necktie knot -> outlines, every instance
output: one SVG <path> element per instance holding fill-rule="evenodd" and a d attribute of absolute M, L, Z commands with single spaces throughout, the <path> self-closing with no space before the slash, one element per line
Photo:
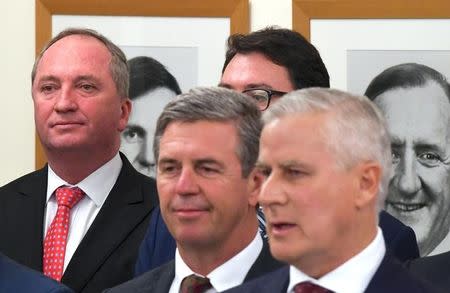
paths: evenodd
<path fill-rule="evenodd" d="M 308 281 L 306 281 L 304 282 L 298 283 L 294 288 L 294 292 L 297 293 L 333 293 L 333 291 L 327 289 L 322 287 L 321 286 Z"/>
<path fill-rule="evenodd" d="M 205 292 L 209 289 L 213 287 L 212 286 L 209 279 L 204 277 L 198 276 L 193 274 L 184 278 L 181 284 L 180 291 L 180 293 L 201 293 Z"/>
<path fill-rule="evenodd" d="M 78 202 L 79 202 L 84 195 L 84 193 L 80 188 L 76 187 L 71 187 L 63 186 L 58 188 L 57 187 L 56 192 L 55 191 L 58 206 L 64 206 L 70 209 Z"/>

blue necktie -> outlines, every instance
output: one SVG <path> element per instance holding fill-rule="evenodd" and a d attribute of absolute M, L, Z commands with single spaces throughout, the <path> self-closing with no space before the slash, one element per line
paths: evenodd
<path fill-rule="evenodd" d="M 266 231 L 266 226 L 265 217 L 263 211 L 261 207 L 258 207 L 257 210 L 257 216 L 259 228 L 259 231 L 263 239 L 265 239 L 268 237 Z"/>

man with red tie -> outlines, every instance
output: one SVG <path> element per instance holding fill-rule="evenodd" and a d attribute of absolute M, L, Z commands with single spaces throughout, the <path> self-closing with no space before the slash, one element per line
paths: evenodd
<path fill-rule="evenodd" d="M 143 237 L 153 208 L 157 203 L 155 181 L 138 173 L 124 156 L 119 153 L 120 136 L 127 124 L 132 105 L 128 97 L 129 74 L 126 58 L 122 51 L 108 39 L 94 31 L 86 29 L 67 29 L 52 39 L 37 57 L 32 72 L 32 94 L 37 132 L 49 163 L 43 168 L 22 177 L 0 188 L 0 251 L 20 263 L 39 271 L 50 277 L 63 283 L 77 292 L 99 292 L 131 278 L 139 244 Z"/>

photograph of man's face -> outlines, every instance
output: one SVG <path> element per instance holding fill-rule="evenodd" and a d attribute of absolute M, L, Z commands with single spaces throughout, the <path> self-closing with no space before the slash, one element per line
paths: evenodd
<path fill-rule="evenodd" d="M 121 136 L 121 145 L 120 149 L 126 156 L 138 171 L 145 175 L 155 178 L 155 163 L 152 148 L 157 119 L 165 106 L 168 103 L 176 96 L 176 93 L 169 89 L 164 87 L 159 87 L 133 99 L 132 102 L 132 109 L 127 126 Z"/>
<path fill-rule="evenodd" d="M 391 137 L 392 155 L 392 171 L 388 195 L 385 208 L 391 214 L 414 229 L 422 256 L 430 254 L 449 233 L 450 217 L 450 107 L 449 99 L 440 84 L 430 81 L 421 86 L 413 87 L 399 87 L 391 89 L 377 96 L 374 101 L 380 108 L 385 116 Z"/>

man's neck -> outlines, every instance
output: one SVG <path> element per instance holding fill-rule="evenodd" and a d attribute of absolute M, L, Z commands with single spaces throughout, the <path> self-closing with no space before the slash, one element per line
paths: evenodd
<path fill-rule="evenodd" d="M 177 243 L 177 246 L 181 257 L 186 264 L 195 273 L 205 276 L 207 275 L 215 269 L 225 263 L 244 249 L 253 241 L 257 231 L 257 223 L 249 229 L 245 230 L 241 230 L 241 237 L 237 238 L 230 237 L 226 241 L 212 245 L 198 246 L 200 245 L 185 245 Z"/>
<path fill-rule="evenodd" d="M 48 162 L 54 172 L 63 180 L 71 184 L 77 184 L 96 170 L 113 158 L 117 153 L 118 149 L 116 152 L 112 153 L 95 154 L 83 152 L 46 152 Z"/>

